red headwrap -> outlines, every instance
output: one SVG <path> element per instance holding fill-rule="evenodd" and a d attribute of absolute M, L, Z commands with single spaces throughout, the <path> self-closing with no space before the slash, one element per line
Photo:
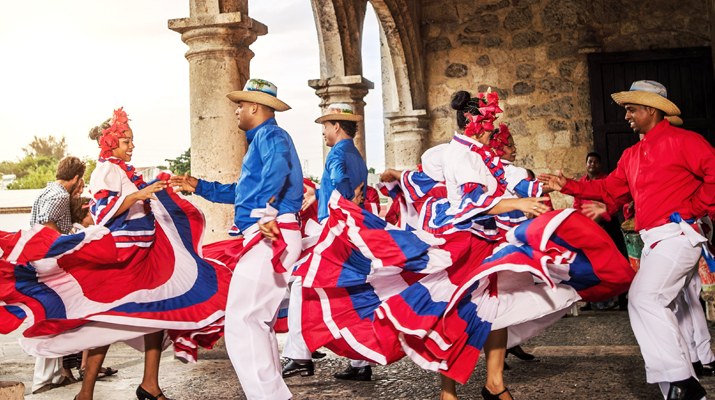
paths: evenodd
<path fill-rule="evenodd" d="M 497 118 L 495 114 L 504 112 L 498 107 L 498 94 L 495 92 L 489 92 L 485 93 L 480 93 L 478 96 L 480 115 L 475 116 L 467 112 L 465 116 L 469 121 L 464 132 L 466 136 L 474 136 L 479 137 L 486 131 L 494 130 L 494 122 Z"/>
<path fill-rule="evenodd" d="M 119 146 L 119 139 L 127 136 L 123 133 L 130 129 L 127 123 L 129 120 L 126 113 L 123 110 L 123 106 L 119 109 L 114 111 L 112 119 L 110 121 L 111 126 L 107 129 L 102 130 L 102 135 L 98 141 L 101 151 L 100 158 L 106 159 L 112 156 L 113 154 L 112 150 Z"/>
<path fill-rule="evenodd" d="M 496 155 L 501 157 L 504 153 L 503 148 L 508 145 L 508 140 L 511 135 L 509 130 L 507 126 L 502 123 L 497 131 L 493 135 L 488 145 L 493 151 Z"/>

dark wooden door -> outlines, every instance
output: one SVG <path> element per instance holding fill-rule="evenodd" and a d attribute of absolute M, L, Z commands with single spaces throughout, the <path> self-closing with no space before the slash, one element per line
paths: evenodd
<path fill-rule="evenodd" d="M 660 82 L 667 88 L 668 98 L 679 107 L 683 121 L 682 128 L 700 133 L 715 146 L 715 82 L 713 76 L 712 52 L 709 47 L 615 53 L 594 53 L 588 55 L 593 130 L 595 149 L 602 157 L 604 171 L 610 172 L 614 169 L 624 150 L 638 142 L 639 138 L 625 121 L 625 109 L 617 105 L 611 98 L 612 93 L 628 90 L 634 81 L 647 79 Z"/>

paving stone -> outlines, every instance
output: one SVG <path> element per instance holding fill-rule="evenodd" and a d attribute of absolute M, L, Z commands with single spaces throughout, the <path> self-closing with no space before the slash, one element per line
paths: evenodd
<path fill-rule="evenodd" d="M 580 316 L 564 318 L 534 338 L 523 344 L 525 350 L 537 356 L 537 361 L 521 361 L 510 355 L 506 361 L 511 368 L 504 373 L 505 382 L 515 399 L 551 399 L 555 400 L 578 399 L 588 400 L 635 399 L 661 399 L 658 386 L 646 383 L 644 366 L 640 351 L 632 332 L 626 311 L 581 311 Z M 327 350 L 327 357 L 316 362 L 315 376 L 290 378 L 285 381 L 296 400 L 371 399 L 438 399 L 440 390 L 440 374 L 423 370 L 406 358 L 388 366 L 373 367 L 373 380 L 369 382 L 341 381 L 334 379 L 332 375 L 345 369 L 349 362 Z M 224 342 L 220 341 L 213 350 L 200 350 L 198 364 L 184 364 L 174 359 L 170 348 L 162 354 L 160 380 L 163 390 L 169 398 L 178 400 L 209 399 L 213 400 L 246 399 L 226 353 Z M 120 369 L 117 375 L 97 382 L 95 398 L 105 400 L 127 400 L 135 398 L 134 391 L 141 380 L 143 367 L 142 355 L 122 343 L 111 346 L 104 364 Z M 0 380 L 8 381 L 10 376 L 19 376 L 27 388 L 31 386 L 34 358 L 26 355 L 12 362 L 0 358 Z M 457 392 L 461 399 L 477 399 L 487 376 L 483 356 L 478 362 L 473 374 L 465 385 L 458 385 Z M 32 400 L 64 400 L 73 398 L 80 388 L 79 383 L 27 397 Z M 715 377 L 706 377 L 700 381 L 709 393 L 715 393 Z M 279 345 L 285 341 L 285 335 L 279 334 Z"/>

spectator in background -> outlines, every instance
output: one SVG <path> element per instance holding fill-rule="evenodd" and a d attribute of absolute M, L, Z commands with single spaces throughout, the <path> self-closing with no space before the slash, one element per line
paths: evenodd
<path fill-rule="evenodd" d="M 83 176 L 86 168 L 85 164 L 78 157 L 68 156 L 60 160 L 57 169 L 55 182 L 48 183 L 47 187 L 39 194 L 33 204 L 30 220 L 30 226 L 41 224 L 62 234 L 70 233 L 72 226 L 70 207 L 70 198 L 79 196 L 84 186 Z M 32 393 L 40 393 L 61 385 L 77 382 L 69 368 L 63 367 L 63 358 L 47 358 L 37 357 L 36 361 L 32 389 Z M 70 357 L 68 361 L 77 360 Z"/>
<path fill-rule="evenodd" d="M 627 254 L 623 237 L 620 227 L 620 222 L 616 216 L 612 217 L 606 212 L 595 217 L 594 221 L 600 225 L 614 242 L 619 251 L 627 258 Z M 601 157 L 597 152 L 592 152 L 587 154 L 586 163 L 586 174 L 577 182 L 588 182 L 594 180 L 605 179 L 608 175 L 601 171 Z M 605 309 L 612 309 L 617 306 L 622 310 L 627 310 L 627 302 L 625 294 L 621 294 L 616 302 L 616 298 L 596 303 L 588 303 L 580 309 L 586 311 L 594 309 L 598 310 Z M 590 200 L 586 200 L 575 197 L 573 207 L 580 212 L 583 212 L 583 206 L 593 202 Z"/>
<path fill-rule="evenodd" d="M 73 225 L 71 233 L 78 233 L 95 223 L 89 210 L 91 197 L 73 197 L 70 201 L 71 221 Z M 79 380 L 83 380 L 85 366 L 87 362 L 88 350 L 84 350 L 83 352 L 69 356 L 63 357 L 63 365 L 65 369 L 72 368 L 78 368 L 80 377 Z M 108 367 L 101 367 L 97 377 L 99 379 L 116 374 L 119 370 Z M 67 361 L 68 358 L 73 359 L 71 367 Z"/>

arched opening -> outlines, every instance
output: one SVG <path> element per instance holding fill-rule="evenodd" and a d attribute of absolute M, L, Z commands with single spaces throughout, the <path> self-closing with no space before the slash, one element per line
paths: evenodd
<path fill-rule="evenodd" d="M 362 73 L 365 78 L 375 83 L 375 88 L 369 91 L 365 98 L 365 126 L 366 160 L 368 168 L 372 168 L 377 172 L 383 171 L 385 167 L 385 137 L 384 110 L 389 108 L 384 102 L 391 100 L 392 96 L 383 96 L 383 85 L 378 83 L 384 81 L 386 69 L 382 66 L 386 58 L 382 49 L 384 43 L 382 29 L 372 5 L 368 2 L 362 33 Z"/>

